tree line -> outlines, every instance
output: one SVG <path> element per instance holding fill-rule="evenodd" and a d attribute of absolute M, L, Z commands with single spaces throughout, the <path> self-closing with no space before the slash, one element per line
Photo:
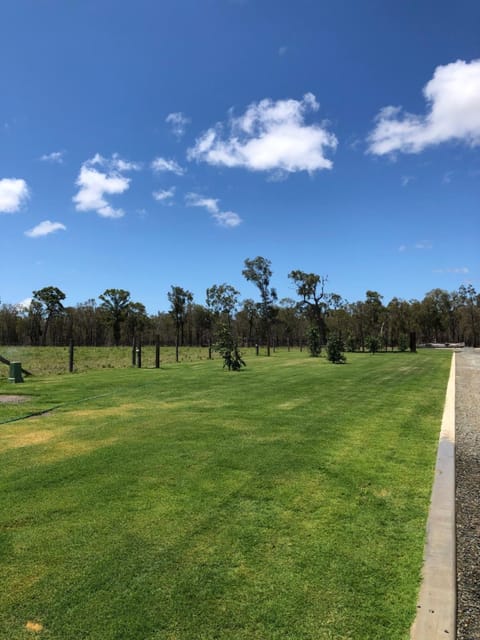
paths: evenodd
<path fill-rule="evenodd" d="M 226 328 L 240 347 L 260 345 L 268 352 L 277 346 L 312 347 L 320 352 L 329 337 L 336 336 L 348 351 L 408 349 L 410 336 L 414 333 L 418 343 L 464 343 L 468 346 L 480 346 L 480 296 L 472 285 L 463 285 L 451 292 L 438 288 L 427 293 L 422 300 L 405 300 L 395 297 L 386 304 L 380 292 L 367 290 L 364 299 L 351 303 L 336 293 L 328 292 L 328 277 L 299 270 L 292 270 L 288 275 L 295 288 L 296 298 L 279 299 L 271 281 L 273 274 L 270 261 L 262 256 L 244 260 L 243 277 L 257 287 L 258 299 L 240 299 L 240 292 L 227 283 L 215 284 L 206 289 L 205 300 L 199 302 L 188 289 L 173 284 L 168 292 L 169 310 L 150 316 L 141 302 L 133 300 L 129 291 L 122 289 L 107 289 L 97 297 L 73 306 L 63 306 L 66 294 L 56 286 L 48 286 L 32 292 L 32 301 L 28 308 L 4 303 L 0 305 L 0 345 L 62 346 L 71 343 L 86 346 L 130 345 L 136 340 L 147 346 L 159 340 L 164 345 L 175 345 L 177 350 L 182 346 L 212 346 Z"/>

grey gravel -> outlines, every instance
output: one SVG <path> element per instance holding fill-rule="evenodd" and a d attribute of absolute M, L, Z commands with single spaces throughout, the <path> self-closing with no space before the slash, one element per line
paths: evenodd
<path fill-rule="evenodd" d="M 457 547 L 457 640 L 480 640 L 480 349 L 466 349 L 456 355 L 456 406 L 455 410 L 456 430 L 456 525 Z"/>

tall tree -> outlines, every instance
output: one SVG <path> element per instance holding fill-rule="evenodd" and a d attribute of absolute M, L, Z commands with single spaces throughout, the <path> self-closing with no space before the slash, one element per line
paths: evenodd
<path fill-rule="evenodd" d="M 236 315 L 236 322 L 243 337 L 243 341 L 244 345 L 251 346 L 252 344 L 254 333 L 254 328 L 258 319 L 258 309 L 256 303 L 251 298 L 243 300 L 240 311 Z"/>
<path fill-rule="evenodd" d="M 121 334 L 121 325 L 126 318 L 131 303 L 130 292 L 122 289 L 107 289 L 98 297 L 102 302 L 100 307 L 105 313 L 107 320 L 112 327 L 115 346 L 119 346 Z"/>
<path fill-rule="evenodd" d="M 259 315 L 267 344 L 267 355 L 270 356 L 270 352 L 272 327 L 276 314 L 276 308 L 274 304 L 277 299 L 277 294 L 275 289 L 269 285 L 272 274 L 271 268 L 271 261 L 261 256 L 258 256 L 252 260 L 248 259 L 244 260 L 245 268 L 242 272 L 247 281 L 254 283 L 257 287 L 260 293 L 261 300 L 258 306 Z"/>
<path fill-rule="evenodd" d="M 325 287 L 328 277 L 312 273 L 307 273 L 300 270 L 294 270 L 289 273 L 288 277 L 295 283 L 297 295 L 302 299 L 299 303 L 300 308 L 306 311 L 311 321 L 317 329 L 320 341 L 320 350 L 322 345 L 326 343 L 326 318 L 328 311 L 329 296 L 325 291 Z"/>
<path fill-rule="evenodd" d="M 230 326 L 232 318 L 232 314 L 238 303 L 239 292 L 231 285 L 224 283 L 219 285 L 214 285 L 206 290 L 206 301 L 207 307 L 216 319 L 223 318 Z"/>
<path fill-rule="evenodd" d="M 472 285 L 461 285 L 459 288 L 458 294 L 463 307 L 462 320 L 464 339 L 467 343 L 474 347 L 479 346 L 480 316 L 480 296 Z"/>
<path fill-rule="evenodd" d="M 66 297 L 65 293 L 58 288 L 53 286 L 49 286 L 33 292 L 33 296 L 32 303 L 35 303 L 39 312 L 45 319 L 43 330 L 42 343 L 45 347 L 49 327 L 51 322 L 54 317 L 60 315 L 64 312 L 64 308 L 62 302 Z"/>
<path fill-rule="evenodd" d="M 193 294 L 189 291 L 181 287 L 171 285 L 171 291 L 167 294 L 171 306 L 170 313 L 175 323 L 176 337 L 175 345 L 176 347 L 176 362 L 179 362 L 179 348 L 181 335 L 183 334 L 183 328 L 185 323 L 188 306 L 193 302 Z"/>

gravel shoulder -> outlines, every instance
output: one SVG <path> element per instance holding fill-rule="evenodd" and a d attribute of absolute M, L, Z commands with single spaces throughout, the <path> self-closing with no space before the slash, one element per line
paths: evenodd
<path fill-rule="evenodd" d="M 456 474 L 456 518 L 457 558 L 457 640 L 480 640 L 480 349 L 466 349 L 456 355 L 456 406 L 455 410 L 456 430 L 456 452 L 455 456 Z"/>

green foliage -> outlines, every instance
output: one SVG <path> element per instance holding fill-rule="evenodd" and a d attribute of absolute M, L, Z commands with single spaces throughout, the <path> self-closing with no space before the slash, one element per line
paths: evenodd
<path fill-rule="evenodd" d="M 404 352 L 409 348 L 409 339 L 407 335 L 405 334 L 400 334 L 398 341 L 398 347 L 399 351 Z"/>
<path fill-rule="evenodd" d="M 379 351 L 381 347 L 381 341 L 379 337 L 374 335 L 370 335 L 369 337 L 368 335 L 365 341 L 365 345 L 368 351 L 372 354 L 373 354 Z"/>
<path fill-rule="evenodd" d="M 104 313 L 108 323 L 112 326 L 114 342 L 115 346 L 119 346 L 120 342 L 121 323 L 125 321 L 131 303 L 130 292 L 122 289 L 107 289 L 98 297 L 102 301 L 100 308 Z"/>
<path fill-rule="evenodd" d="M 314 327 L 310 327 L 308 334 L 308 346 L 311 357 L 317 357 L 320 355 L 321 351 L 320 335 L 318 329 Z"/>
<path fill-rule="evenodd" d="M 346 357 L 343 352 L 345 348 L 343 342 L 340 337 L 336 334 L 331 334 L 327 342 L 327 359 L 331 362 L 335 364 L 346 363 Z"/>
<path fill-rule="evenodd" d="M 218 340 L 215 346 L 215 350 L 221 354 L 224 362 L 224 368 L 227 367 L 229 371 L 239 371 L 246 364 L 238 347 L 238 345 L 230 326 L 226 324 L 222 324 L 219 329 L 218 336 Z"/>
<path fill-rule="evenodd" d="M 346 346 L 347 351 L 352 353 L 355 352 L 358 346 L 357 341 L 355 337 L 351 332 L 347 335 L 345 347 Z"/>
<path fill-rule="evenodd" d="M 277 301 L 277 294 L 276 289 L 270 286 L 270 281 L 272 274 L 271 265 L 271 261 L 258 255 L 255 259 L 245 259 L 244 264 L 246 268 L 241 271 L 246 280 L 256 285 L 260 294 L 261 302 L 257 305 L 258 315 L 261 321 L 264 335 L 267 341 L 267 355 L 270 355 L 271 329 L 277 315 L 278 310 L 274 303 Z"/>
<path fill-rule="evenodd" d="M 224 283 L 219 285 L 214 285 L 206 290 L 206 301 L 207 307 L 215 317 L 219 317 L 224 314 L 230 320 L 233 312 L 237 305 L 239 293 L 233 286 Z"/>

